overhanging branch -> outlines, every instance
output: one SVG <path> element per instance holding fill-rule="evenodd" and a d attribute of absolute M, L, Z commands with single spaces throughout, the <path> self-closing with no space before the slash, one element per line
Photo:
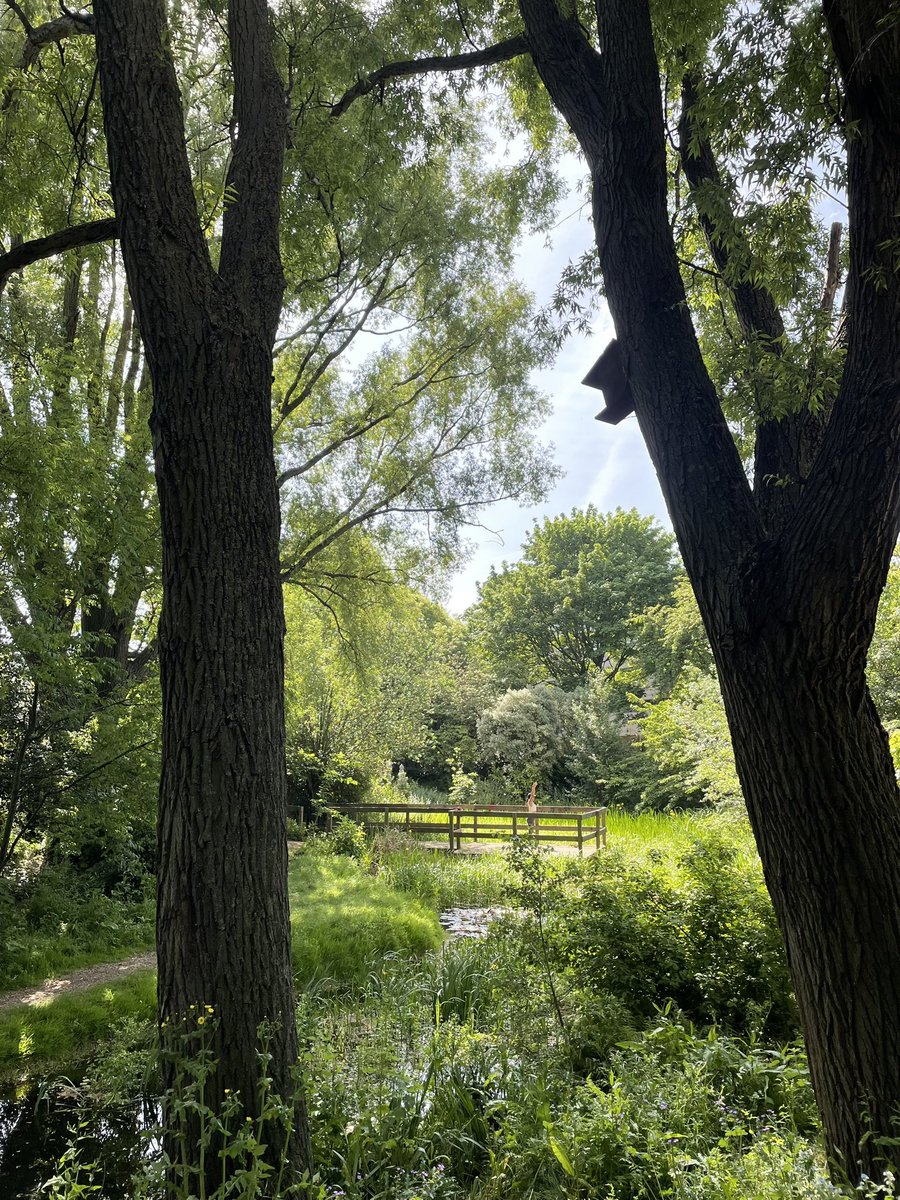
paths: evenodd
<path fill-rule="evenodd" d="M 526 35 L 522 33 L 483 49 L 448 56 L 432 56 L 389 63 L 357 81 L 331 108 L 331 116 L 338 119 L 354 101 L 368 94 L 381 84 L 390 79 L 404 78 L 431 73 L 446 73 L 493 65 L 530 53 L 530 45 Z"/>
<path fill-rule="evenodd" d="M 117 224 L 115 218 L 106 218 L 73 226 L 47 236 L 24 242 L 0 255 L 0 295 L 11 274 L 33 263 L 81 246 L 91 245 L 117 237 Z"/>
<path fill-rule="evenodd" d="M 25 32 L 26 38 L 17 66 L 23 70 L 28 70 L 37 60 L 42 50 L 49 45 L 58 44 L 72 36 L 94 36 L 94 16 L 89 12 L 73 12 L 65 9 L 63 15 L 38 26 L 32 25 L 20 5 L 14 0 L 5 0 L 7 6 L 19 19 Z"/>
<path fill-rule="evenodd" d="M 737 248 L 739 258 L 749 260 L 750 252 L 746 239 L 739 229 L 708 138 L 698 125 L 695 112 L 699 97 L 699 82 L 688 72 L 682 82 L 682 110 L 679 125 L 679 158 L 695 203 L 700 224 L 719 274 L 729 287 L 738 319 L 746 337 L 761 339 L 777 351 L 780 340 L 784 335 L 784 322 L 771 293 L 764 285 L 753 282 L 741 268 L 735 271 L 733 250 Z M 703 187 L 712 187 L 718 196 L 716 202 L 722 216 L 727 215 L 725 228 L 715 219 L 702 199 Z"/>

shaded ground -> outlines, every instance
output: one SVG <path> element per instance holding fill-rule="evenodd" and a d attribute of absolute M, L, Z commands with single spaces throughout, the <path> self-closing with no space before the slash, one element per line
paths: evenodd
<path fill-rule="evenodd" d="M 58 979 L 48 979 L 39 987 L 31 986 L 0 994 L 0 1012 L 23 1005 L 40 1006 L 64 993 L 84 990 L 97 985 L 114 982 L 135 972 L 154 968 L 156 964 L 156 951 L 148 951 L 117 962 L 108 962 L 67 972 L 66 977 Z"/>

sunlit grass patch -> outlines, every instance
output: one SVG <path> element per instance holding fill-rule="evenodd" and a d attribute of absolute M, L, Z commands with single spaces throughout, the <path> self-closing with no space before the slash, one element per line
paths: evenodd
<path fill-rule="evenodd" d="M 390 852 L 383 857 L 383 875 L 392 886 L 415 896 L 438 911 L 453 907 L 486 906 L 504 902 L 510 873 L 505 853 L 499 846 L 496 852 L 475 856 L 458 856 L 440 851 L 405 849 Z"/>
<path fill-rule="evenodd" d="M 720 833 L 742 851 L 756 853 L 749 825 L 742 816 L 696 811 L 668 813 L 651 812 L 631 813 L 612 808 L 607 815 L 608 845 L 616 844 L 625 849 L 653 849 L 661 851 L 681 852 L 706 833 Z"/>
<path fill-rule="evenodd" d="M 327 978 L 343 986 L 363 981 L 374 965 L 389 953 L 422 954 L 439 946 L 443 935 L 435 912 L 412 896 L 395 891 L 384 879 L 372 876 L 358 863 L 346 857 L 307 854 L 291 859 L 289 871 L 293 960 L 296 977 L 301 985 Z"/>
<path fill-rule="evenodd" d="M 82 991 L 65 993 L 48 999 L 37 1005 L 22 1005 L 0 1014 L 0 1082 L 8 1081 L 26 1073 L 30 1074 L 56 1063 L 70 1064 L 86 1054 L 99 1043 L 113 1036 L 115 1025 L 125 1017 L 152 1020 L 156 1010 L 156 971 L 145 971 L 135 973 L 113 983 L 102 984 Z"/>

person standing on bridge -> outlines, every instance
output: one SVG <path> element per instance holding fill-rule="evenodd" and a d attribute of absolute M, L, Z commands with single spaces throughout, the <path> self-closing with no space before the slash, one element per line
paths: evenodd
<path fill-rule="evenodd" d="M 538 783 L 534 782 L 531 787 L 530 793 L 526 802 L 526 809 L 529 815 L 527 819 L 529 828 L 529 833 L 536 833 L 538 829 L 537 805 L 536 798 Z"/>

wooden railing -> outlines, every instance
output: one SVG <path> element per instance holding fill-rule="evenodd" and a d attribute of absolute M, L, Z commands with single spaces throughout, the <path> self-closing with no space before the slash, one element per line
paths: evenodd
<path fill-rule="evenodd" d="M 399 831 L 411 836 L 429 835 L 446 840 L 450 851 L 459 851 L 464 841 L 480 842 L 528 836 L 540 843 L 556 843 L 576 846 L 582 855 L 586 845 L 597 850 L 606 845 L 606 809 L 558 806 L 541 806 L 534 814 L 519 806 L 441 806 L 426 804 L 358 804 L 331 804 L 326 815 L 326 824 L 330 828 L 335 814 L 345 815 L 360 824 L 369 832 Z"/>

